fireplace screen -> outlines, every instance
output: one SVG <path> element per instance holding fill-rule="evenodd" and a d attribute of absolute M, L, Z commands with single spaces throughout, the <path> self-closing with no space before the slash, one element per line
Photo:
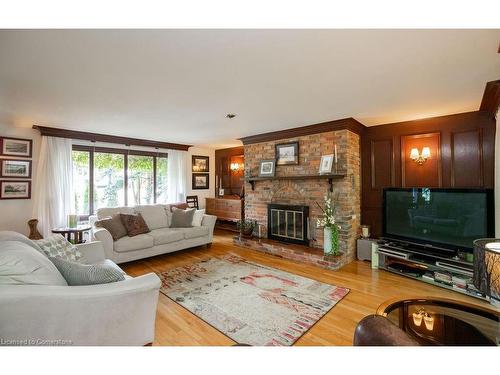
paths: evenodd
<path fill-rule="evenodd" d="M 286 242 L 309 245 L 308 231 L 309 215 L 309 210 L 307 206 L 296 206 L 276 204 L 268 204 L 268 238 Z"/>

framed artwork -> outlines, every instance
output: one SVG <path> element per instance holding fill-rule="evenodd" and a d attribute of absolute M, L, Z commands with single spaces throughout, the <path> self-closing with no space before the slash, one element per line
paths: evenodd
<path fill-rule="evenodd" d="M 259 177 L 273 177 L 275 174 L 275 160 L 262 160 L 261 162 L 260 160 L 259 171 Z"/>
<path fill-rule="evenodd" d="M 280 144 L 276 144 L 276 165 L 299 165 L 299 142 L 290 142 L 292 143 Z"/>
<path fill-rule="evenodd" d="M 32 157 L 32 140 L 28 139 L 9 138 L 5 137 L 0 137 L 0 154 L 6 156 L 28 157 Z"/>
<path fill-rule="evenodd" d="M 192 176 L 192 189 L 194 190 L 205 189 L 209 189 L 209 174 L 207 173 L 193 173 Z"/>
<path fill-rule="evenodd" d="M 192 172 L 209 172 L 209 157 L 207 156 L 201 156 L 193 155 L 192 158 Z"/>
<path fill-rule="evenodd" d="M 31 199 L 31 181 L 18 181 L 4 180 L 0 180 L 0 199 Z"/>
<path fill-rule="evenodd" d="M 323 155 L 321 158 L 319 170 L 319 174 L 329 174 L 332 172 L 332 168 L 334 160 L 334 154 L 329 154 L 331 155 Z"/>
<path fill-rule="evenodd" d="M 32 161 L 30 160 L 0 159 L 0 177 L 11 178 L 31 178 L 32 166 Z"/>

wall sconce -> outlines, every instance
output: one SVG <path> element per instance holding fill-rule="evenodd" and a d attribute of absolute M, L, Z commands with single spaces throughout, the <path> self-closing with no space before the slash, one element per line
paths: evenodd
<path fill-rule="evenodd" d="M 236 163 L 231 163 L 230 166 L 231 171 L 235 172 L 239 170 L 241 168 L 240 164 L 235 162 Z"/>
<path fill-rule="evenodd" d="M 417 148 L 412 148 L 410 154 L 410 158 L 414 161 L 419 165 L 423 165 L 426 160 L 429 159 L 431 155 L 429 147 L 423 147 L 422 150 L 421 155 L 419 152 Z"/>

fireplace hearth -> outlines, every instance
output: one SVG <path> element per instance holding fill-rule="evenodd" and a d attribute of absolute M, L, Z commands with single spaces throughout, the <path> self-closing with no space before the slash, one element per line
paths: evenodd
<path fill-rule="evenodd" d="M 296 205 L 272 204 L 268 204 L 268 214 L 267 216 L 268 220 L 267 233 L 269 239 L 290 243 L 299 244 L 309 246 L 309 207 Z"/>

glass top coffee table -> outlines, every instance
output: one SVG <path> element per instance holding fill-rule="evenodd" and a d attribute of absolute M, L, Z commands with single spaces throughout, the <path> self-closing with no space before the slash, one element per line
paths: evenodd
<path fill-rule="evenodd" d="M 378 308 L 377 314 L 386 317 L 422 345 L 463 345 L 467 346 L 482 345 L 500 345 L 500 311 L 492 306 L 491 309 L 453 300 L 428 297 L 429 298 L 419 298 L 387 301 Z"/>

